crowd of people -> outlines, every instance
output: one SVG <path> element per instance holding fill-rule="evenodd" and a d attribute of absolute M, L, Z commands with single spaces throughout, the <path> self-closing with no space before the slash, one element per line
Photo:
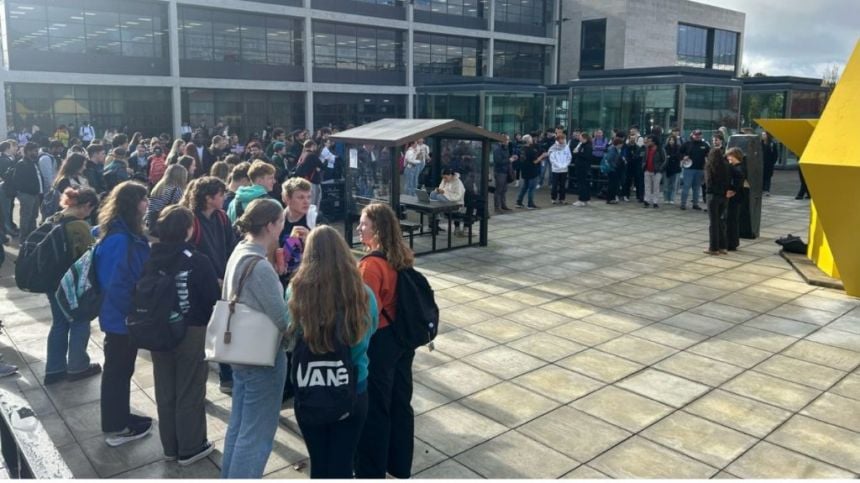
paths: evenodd
<path fill-rule="evenodd" d="M 92 265 L 93 285 L 102 289 L 97 315 L 104 338 L 104 367 L 91 361 L 86 349 L 90 335 L 89 320 L 75 320 L 66 309 L 63 287 L 45 291 L 52 311 L 44 385 L 70 383 L 101 374 L 101 426 L 107 446 L 117 447 L 148 436 L 157 423 L 166 460 L 191 465 L 210 454 L 214 446 L 208 441 L 205 406 L 207 364 L 204 351 L 207 328 L 218 300 L 232 300 L 265 315 L 277 329 L 281 342 L 272 366 L 219 364 L 220 390 L 232 396 L 232 409 L 224 447 L 223 478 L 260 478 L 271 451 L 282 403 L 307 388 L 294 354 L 310 354 L 315 358 L 346 351 L 352 397 L 341 418 L 322 420 L 313 398 L 302 398 L 295 412 L 310 455 L 312 478 L 410 477 L 412 456 L 411 368 L 415 350 L 400 343 L 390 328 L 398 316 L 397 289 L 398 272 L 413 266 L 413 255 L 401 236 L 398 216 L 387 205 L 371 204 L 363 210 L 357 234 L 370 255 L 357 262 L 343 236 L 326 222 L 319 210 L 319 183 L 335 157 L 328 130 L 319 131 L 317 140 L 274 128 L 269 143 L 251 142 L 238 154 L 220 134 L 203 143 L 194 132 L 189 141 L 117 134 L 108 141 L 94 138 L 88 142 L 49 140 L 43 147 L 31 140 L 21 146 L 15 138 L 0 144 L 3 165 L 2 222 L 4 238 L 17 237 L 23 248 L 55 226 L 67 242 L 68 277 L 86 258 Z M 166 277 L 175 293 L 169 314 L 172 331 L 181 326 L 180 342 L 169 350 L 152 351 L 157 417 L 132 413 L 128 399 L 139 348 L 129 322 L 141 313 L 140 301 L 157 277 Z M 18 200 L 18 224 L 12 220 L 14 201 Z"/>
<path fill-rule="evenodd" d="M 296 405 L 296 416 L 311 458 L 312 478 L 410 477 L 413 451 L 412 372 L 414 348 L 404 345 L 391 328 L 397 324 L 399 274 L 413 267 L 414 259 L 400 232 L 399 214 L 386 205 L 374 203 L 362 209 L 356 234 L 369 255 L 357 262 L 343 236 L 329 225 L 320 209 L 321 184 L 342 169 L 343 146 L 330 141 L 331 130 L 287 132 L 275 127 L 267 137 L 240 146 L 221 132 L 206 139 L 200 130 L 183 132 L 184 138 L 118 133 L 98 140 L 91 127 L 80 138 L 12 139 L 0 143 L 0 231 L 5 243 L 16 236 L 21 244 L 50 232 L 44 226 L 58 226 L 66 240 L 67 276 L 86 258 L 93 268 L 93 285 L 104 288 L 97 315 L 104 338 L 104 367 L 91 361 L 87 351 L 91 322 L 70 315 L 61 291 L 45 291 L 52 312 L 44 384 L 69 383 L 101 374 L 101 426 L 107 446 L 122 446 L 151 434 L 154 417 L 131 412 L 129 396 L 139 348 L 129 329 L 130 317 L 139 315 L 138 299 L 158 277 L 168 277 L 172 289 L 169 322 L 182 329 L 174 348 L 152 352 L 159 432 L 166 460 L 189 466 L 210 454 L 205 409 L 207 364 L 204 354 L 209 324 L 219 300 L 242 305 L 265 316 L 277 330 L 279 341 L 271 365 L 219 364 L 220 390 L 233 398 L 225 444 L 222 477 L 260 478 L 270 453 L 282 404 L 309 386 L 296 354 L 342 354 L 337 363 L 349 368 L 351 395 L 339 418 L 322 419 L 310 395 Z M 635 197 L 646 208 L 673 203 L 681 183 L 680 209 L 701 210 L 706 198 L 711 227 L 708 254 L 719 255 L 738 248 L 738 207 L 749 189 L 740 149 L 725 150 L 725 134 L 717 133 L 708 145 L 697 130 L 686 141 L 675 128 L 666 136 L 658 127 L 645 136 L 636 127 L 605 137 L 602 131 L 566 133 L 562 128 L 537 135 L 517 136 L 493 147 L 493 188 L 496 213 L 508 212 L 507 185 L 518 187 L 515 207 L 535 209 L 534 194 L 541 185 L 550 187 L 552 203 L 566 205 L 568 192 L 576 192 L 576 207 L 587 207 L 595 194 L 613 205 Z M 458 145 L 442 154 L 441 180 L 429 197 L 463 204 L 477 186 L 467 146 Z M 426 172 L 433 154 L 422 140 L 405 147 L 402 163 L 406 195 L 431 184 Z M 372 194 L 384 189 L 386 173 L 366 167 L 386 164 L 384 152 L 365 145 L 359 150 L 358 191 Z M 769 191 L 775 145 L 767 135 L 762 141 L 766 156 L 764 189 Z M 337 388 L 340 375 L 319 379 Z M 15 199 L 18 203 L 19 223 L 12 222 Z"/>

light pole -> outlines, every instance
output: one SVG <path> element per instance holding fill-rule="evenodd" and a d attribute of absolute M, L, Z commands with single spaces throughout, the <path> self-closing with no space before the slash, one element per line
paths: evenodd
<path fill-rule="evenodd" d="M 562 27 L 563 23 L 568 21 L 572 19 L 566 17 L 562 17 L 562 0 L 558 0 L 559 16 L 559 20 L 555 21 L 557 28 L 556 56 L 556 75 L 555 84 L 559 84 L 560 82 L 561 41 L 562 31 Z"/>

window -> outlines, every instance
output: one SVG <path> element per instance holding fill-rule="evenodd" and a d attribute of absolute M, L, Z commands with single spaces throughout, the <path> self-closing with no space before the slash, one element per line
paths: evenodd
<path fill-rule="evenodd" d="M 684 66 L 706 68 L 708 63 L 708 30 L 704 28 L 681 24 L 678 26 L 678 64 Z"/>
<path fill-rule="evenodd" d="M 61 6 L 52 0 L 10 0 L 7 5 L 10 51 L 32 50 L 51 53 L 130 57 L 145 58 L 167 58 L 166 6 L 161 3 L 113 1 L 110 9 L 100 6 L 106 3 L 73 1 L 63 2 Z"/>
<path fill-rule="evenodd" d="M 488 0 L 415 0 L 414 5 L 416 10 L 440 14 L 480 18 L 484 18 L 489 12 Z"/>
<path fill-rule="evenodd" d="M 186 60 L 283 66 L 302 66 L 302 21 L 291 17 L 271 16 L 252 14 L 229 15 L 217 10 L 181 6 L 179 10 L 180 58 Z"/>
<path fill-rule="evenodd" d="M 314 67 L 321 68 L 366 71 L 390 71 L 401 72 L 405 71 L 403 56 L 403 32 L 385 29 L 326 22 L 314 22 Z"/>
<path fill-rule="evenodd" d="M 427 34 L 423 33 L 415 33 L 413 57 L 416 74 L 422 74 L 473 77 L 483 75 L 484 49 L 484 41 L 479 39 Z"/>
<path fill-rule="evenodd" d="M 580 59 L 580 70 L 584 71 L 595 70 L 603 70 L 605 66 L 606 26 L 606 19 L 601 19 L 597 20 L 591 20 L 582 22 L 582 33 Z"/>
<path fill-rule="evenodd" d="M 720 70 L 735 71 L 737 67 L 737 59 L 739 36 L 737 32 L 702 27 L 683 24 L 679 24 L 678 31 L 678 56 L 677 65 Z"/>
<path fill-rule="evenodd" d="M 357 126 L 385 118 L 405 118 L 406 96 L 394 95 L 375 95 L 328 93 L 315 93 L 314 98 L 314 118 L 316 126 L 343 128 L 349 125 Z"/>
<path fill-rule="evenodd" d="M 495 43 L 494 60 L 494 77 L 535 80 L 543 83 L 545 76 L 545 71 L 547 64 L 548 66 L 546 48 L 540 45 L 499 41 Z"/>
<path fill-rule="evenodd" d="M 713 68 L 719 70 L 736 71 L 737 55 L 738 33 L 722 30 L 714 30 L 713 60 Z"/>
<path fill-rule="evenodd" d="M 551 3 L 547 0 L 532 0 L 528 1 L 516 0 L 496 0 L 496 5 L 495 20 L 499 22 L 543 25 L 551 21 Z"/>
<path fill-rule="evenodd" d="M 282 127 L 289 131 L 304 127 L 305 105 L 305 95 L 301 92 L 279 92 L 203 89 L 182 89 L 182 117 L 189 120 L 194 124 L 204 122 L 211 127 L 220 122 L 230 126 L 230 132 L 238 134 L 241 139 L 246 139 L 253 133 L 261 133 L 269 121 L 274 126 Z"/>

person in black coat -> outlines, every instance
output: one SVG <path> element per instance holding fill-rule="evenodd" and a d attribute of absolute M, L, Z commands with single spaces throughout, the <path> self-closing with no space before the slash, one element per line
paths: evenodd
<path fill-rule="evenodd" d="M 730 183 L 731 187 L 729 191 L 735 194 L 728 199 L 726 222 L 727 244 L 727 251 L 736 251 L 739 246 L 739 217 L 741 208 L 747 196 L 749 190 L 745 171 L 745 167 L 742 163 L 745 157 L 743 152 L 738 148 L 730 148 L 726 154 L 726 158 L 730 166 L 731 179 Z"/>
<path fill-rule="evenodd" d="M 712 148 L 708 155 L 705 167 L 705 178 L 708 196 L 709 233 L 709 248 L 704 252 L 710 255 L 727 254 L 726 212 L 729 198 L 733 197 L 735 192 L 731 190 L 731 172 L 728 164 L 719 148 Z"/>
<path fill-rule="evenodd" d="M 591 172 L 591 165 L 593 158 L 593 145 L 591 137 L 587 132 L 580 133 L 580 144 L 575 148 L 575 152 L 573 158 L 578 194 L 578 202 L 577 206 L 583 206 L 587 205 L 591 197 L 591 185 L 589 179 Z"/>
<path fill-rule="evenodd" d="M 779 160 L 779 148 L 769 132 L 762 132 L 762 149 L 764 166 L 763 181 L 763 189 L 765 196 L 770 196 L 771 182 L 775 166 Z"/>

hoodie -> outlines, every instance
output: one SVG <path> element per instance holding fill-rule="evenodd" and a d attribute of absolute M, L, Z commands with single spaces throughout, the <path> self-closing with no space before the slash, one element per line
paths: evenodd
<path fill-rule="evenodd" d="M 164 270 L 176 271 L 176 281 L 178 308 L 187 326 L 207 326 L 214 306 L 219 299 L 220 289 L 217 276 L 211 260 L 205 255 L 195 250 L 191 244 L 184 242 L 182 243 L 156 243 L 152 246 L 147 266 Z"/>
<path fill-rule="evenodd" d="M 227 213 L 231 223 L 235 223 L 242 215 L 244 213 L 245 209 L 253 200 L 261 198 L 268 197 L 268 193 L 263 186 L 254 184 L 252 185 L 239 187 L 237 191 L 234 199 L 229 205 Z"/>
<path fill-rule="evenodd" d="M 457 202 L 462 205 L 464 204 L 465 188 L 460 179 L 460 173 L 455 173 L 451 182 L 448 182 L 443 179 L 438 187 L 444 191 L 443 195 L 448 201 Z"/>
<path fill-rule="evenodd" d="M 550 161 L 553 173 L 567 173 L 572 160 L 572 155 L 569 147 L 565 144 L 560 144 L 556 142 L 548 150 Z"/>

